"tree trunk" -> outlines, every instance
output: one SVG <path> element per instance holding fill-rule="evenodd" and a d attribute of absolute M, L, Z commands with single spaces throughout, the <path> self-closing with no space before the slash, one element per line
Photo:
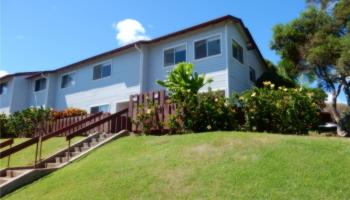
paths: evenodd
<path fill-rule="evenodd" d="M 337 109 L 337 97 L 339 93 L 337 91 L 333 91 L 332 94 L 332 100 L 331 109 L 331 113 L 334 119 L 337 124 L 337 135 L 342 137 L 346 137 L 349 133 L 342 129 L 342 128 L 339 123 L 340 119 L 340 115 Z"/>
<path fill-rule="evenodd" d="M 345 88 L 343 88 L 347 101 L 347 105 L 350 106 L 350 86 L 346 84 L 347 85 L 342 86 Z"/>
<path fill-rule="evenodd" d="M 331 109 L 331 113 L 336 123 L 338 124 L 340 120 L 340 115 L 337 109 L 337 97 L 338 95 L 336 91 L 333 91 L 332 94 Z"/>

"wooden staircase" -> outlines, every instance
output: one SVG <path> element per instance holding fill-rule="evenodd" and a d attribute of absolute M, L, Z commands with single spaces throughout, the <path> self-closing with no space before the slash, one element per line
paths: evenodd
<path fill-rule="evenodd" d="M 10 168 L 4 169 L 0 171 L 0 197 L 1 197 L 17 189 L 42 177 L 48 174 L 69 164 L 79 158 L 87 154 L 91 151 L 107 143 L 112 140 L 128 135 L 128 130 L 124 130 L 117 133 L 96 133 L 89 136 L 71 146 L 60 151 L 48 158 L 38 163 L 35 167 L 27 168 L 23 167 L 15 168 Z"/>
<path fill-rule="evenodd" d="M 0 158 L 9 157 L 13 154 L 36 144 L 35 159 L 33 166 L 10 168 L 0 170 L 0 197 L 1 197 L 23 186 L 56 170 L 61 168 L 102 145 L 114 139 L 127 135 L 129 130 L 131 130 L 131 124 L 128 115 L 128 108 L 107 116 L 102 116 L 102 112 L 88 117 L 73 124 L 43 136 L 37 136 L 0 152 Z M 68 147 L 41 161 L 42 142 L 62 134 L 66 135 L 65 138 L 68 143 Z M 91 133 L 91 130 L 95 132 L 82 140 L 72 145 L 71 144 L 71 140 L 77 136 L 84 135 Z M 0 145 L 6 146 L 8 145 L 12 145 L 13 141 L 9 140 Z M 97 131 L 102 127 L 104 128 L 105 132 Z"/>

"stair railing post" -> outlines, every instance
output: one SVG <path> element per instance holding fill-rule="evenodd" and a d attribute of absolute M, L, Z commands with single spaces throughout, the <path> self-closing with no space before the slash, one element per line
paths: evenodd
<path fill-rule="evenodd" d="M 42 144 L 43 140 L 42 142 L 42 136 L 40 136 L 39 141 L 39 145 L 40 143 L 39 148 L 39 159 L 37 160 L 41 161 L 42 157 Z"/>
<path fill-rule="evenodd" d="M 68 156 L 67 154 L 68 158 L 68 162 L 70 159 L 70 147 L 71 139 L 69 139 L 68 142 Z"/>
<path fill-rule="evenodd" d="M 7 162 L 7 168 L 9 168 L 10 164 L 10 162 L 11 154 L 9 154 Z M 10 149 L 12 146 L 12 144 L 10 144 Z"/>
<path fill-rule="evenodd" d="M 34 163 L 34 168 L 36 168 L 38 155 L 39 141 L 37 141 L 36 146 L 35 160 Z"/>

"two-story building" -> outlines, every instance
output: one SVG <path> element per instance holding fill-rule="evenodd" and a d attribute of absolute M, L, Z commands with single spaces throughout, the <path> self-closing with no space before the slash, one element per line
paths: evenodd
<path fill-rule="evenodd" d="M 114 112 L 126 107 L 129 99 L 129 95 L 144 92 L 163 89 L 155 81 L 165 79 L 168 72 L 179 62 L 190 62 L 194 64 L 195 71 L 213 79 L 213 82 L 209 85 L 212 89 L 225 91 L 225 95 L 230 95 L 233 91 L 240 92 L 252 87 L 257 77 L 261 76 L 266 68 L 265 62 L 259 50 L 250 33 L 241 20 L 235 17 L 228 15 L 160 37 L 146 41 L 139 41 L 54 70 L 34 73 L 19 73 L 0 78 L 0 112 L 11 113 L 32 106 L 43 106 L 61 110 L 71 106 L 93 112 L 101 111 Z"/>

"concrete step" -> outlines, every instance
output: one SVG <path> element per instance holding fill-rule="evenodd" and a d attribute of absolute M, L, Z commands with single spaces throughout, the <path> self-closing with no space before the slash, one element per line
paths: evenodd
<path fill-rule="evenodd" d="M 74 152 L 82 152 L 82 148 L 80 146 L 76 146 L 75 148 L 74 146 Z"/>
<path fill-rule="evenodd" d="M 95 142 L 98 143 L 99 142 L 99 138 L 95 137 L 96 138 L 91 138 L 91 142 Z"/>
<path fill-rule="evenodd" d="M 49 163 L 45 163 L 45 168 L 54 168 L 58 167 L 61 163 L 53 162 L 55 163 L 51 162 L 47 162 Z"/>
<path fill-rule="evenodd" d="M 83 145 L 84 148 L 90 148 L 90 146 L 89 142 L 84 142 Z"/>
<path fill-rule="evenodd" d="M 99 143 L 95 141 L 91 141 L 89 144 L 91 148 L 92 147 L 98 144 Z"/>
<path fill-rule="evenodd" d="M 0 185 L 9 181 L 13 179 L 14 178 L 6 177 L 0 177 Z"/>
<path fill-rule="evenodd" d="M 81 152 L 70 151 L 70 152 L 69 156 L 72 157 L 74 157 L 80 154 Z M 68 157 L 68 152 L 65 152 L 63 156 L 64 157 Z"/>
<path fill-rule="evenodd" d="M 20 175 L 24 173 L 24 171 L 22 170 L 6 170 L 6 177 L 15 177 Z"/>

